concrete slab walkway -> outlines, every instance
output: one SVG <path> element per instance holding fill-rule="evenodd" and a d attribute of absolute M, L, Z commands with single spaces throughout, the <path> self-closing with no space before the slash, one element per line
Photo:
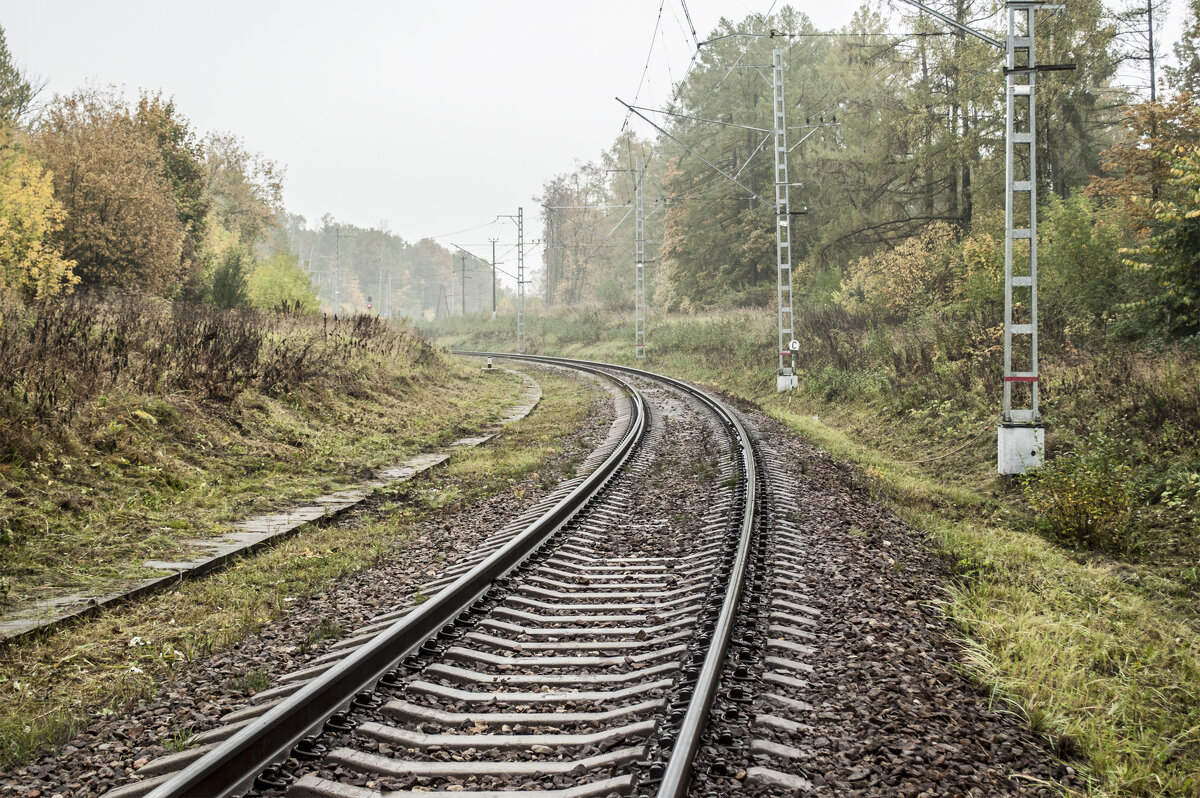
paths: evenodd
<path fill-rule="evenodd" d="M 46 598 L 5 609 L 0 616 L 0 642 L 30 636 L 97 613 L 104 608 L 172 587 L 184 579 L 197 577 L 221 568 L 233 560 L 293 535 L 315 521 L 339 515 L 363 502 L 376 490 L 405 481 L 448 460 L 455 449 L 477 447 L 494 438 L 503 426 L 527 417 L 542 399 L 542 389 L 535 379 L 522 372 L 497 368 L 523 378 L 522 395 L 492 432 L 484 435 L 459 439 L 440 450 L 417 455 L 396 466 L 379 471 L 369 480 L 350 488 L 314 498 L 305 504 L 276 513 L 254 516 L 233 525 L 233 531 L 221 537 L 186 540 L 183 544 L 197 548 L 196 557 L 178 561 L 149 560 L 143 564 L 163 574 L 106 592 L 77 592 Z"/>

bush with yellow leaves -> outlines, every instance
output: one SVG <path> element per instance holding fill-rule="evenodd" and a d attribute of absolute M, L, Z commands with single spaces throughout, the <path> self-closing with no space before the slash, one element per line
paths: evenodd
<path fill-rule="evenodd" d="M 1055 533 L 1069 542 L 1114 552 L 1126 552 L 1136 543 L 1135 529 L 1137 508 L 1141 504 L 1139 492 L 1133 484 L 1129 441 L 1094 432 L 1082 440 L 1073 452 L 1057 457 L 1022 477 L 1023 494 L 1044 523 Z"/>
<path fill-rule="evenodd" d="M 861 303 L 871 307 L 882 307 L 899 312 L 910 310 L 922 302 L 948 298 L 953 296 L 962 277 L 951 265 L 956 230 L 950 225 L 939 221 L 926 226 L 916 235 L 902 241 L 894 247 L 859 259 L 848 266 L 838 297 L 839 303 L 850 306 Z"/>

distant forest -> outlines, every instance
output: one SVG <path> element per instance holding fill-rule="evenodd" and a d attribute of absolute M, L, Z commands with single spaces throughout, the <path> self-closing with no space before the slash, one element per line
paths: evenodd
<path fill-rule="evenodd" d="M 773 48 L 783 48 L 793 205 L 792 254 L 802 301 L 883 308 L 895 314 L 946 303 L 988 311 L 996 303 L 1001 249 L 1004 109 L 1000 52 L 919 12 L 885 15 L 867 3 L 841 31 L 822 32 L 790 5 L 773 14 L 721 20 L 676 86 L 667 113 L 649 114 L 662 132 L 631 116 L 619 138 L 598 159 L 548 179 L 526 212 L 532 223 L 541 212 L 542 263 L 531 262 L 531 297 L 545 306 L 623 308 L 632 305 L 633 166 L 643 159 L 650 304 L 659 311 L 772 306 L 775 291 L 773 212 L 761 199 L 773 194 L 772 155 L 761 129 L 771 127 L 770 65 Z M 45 99 L 9 52 L 0 29 L 0 284 L 30 300 L 79 288 L 117 287 L 227 307 L 291 308 L 426 319 L 492 309 L 492 276 L 487 263 L 428 238 L 412 243 L 384 229 L 345 224 L 328 215 L 315 222 L 288 213 L 282 202 L 283 168 L 265 155 L 248 152 L 237 134 L 198 132 L 166 93 L 144 90 L 134 102 L 111 90 L 93 88 Z M 1171 59 L 1156 52 L 1158 86 L 1130 86 L 1129 71 L 1148 64 L 1149 5 L 1138 3 L 1116 12 L 1098 0 L 1081 0 L 1041 18 L 1037 46 L 1041 60 L 1073 63 L 1075 70 L 1041 75 L 1037 93 L 1038 173 L 1042 195 L 1043 289 L 1064 327 L 1116 330 L 1122 337 L 1188 337 L 1200 330 L 1200 284 L 1195 263 L 1200 132 L 1197 0 L 1190 1 L 1185 31 Z M 947 16 L 1002 37 L 1000 14 L 992 2 L 952 0 L 938 5 Z"/>
<path fill-rule="evenodd" d="M 773 209 L 773 154 L 763 130 L 772 128 L 771 50 L 783 48 L 792 210 L 792 257 L 802 302 L 876 306 L 897 313 L 946 305 L 988 309 L 1001 299 L 1005 107 L 1002 52 L 923 13 L 884 16 L 864 5 L 846 27 L 828 36 L 791 7 L 718 25 L 662 113 L 645 113 L 663 132 L 631 114 L 623 133 L 597 160 L 546 180 L 540 201 L 547 207 L 542 238 L 547 244 L 539 294 L 546 306 L 632 306 L 633 170 L 637 158 L 643 159 L 650 306 L 669 311 L 773 306 L 776 280 Z M 1074 70 L 1042 74 L 1037 83 L 1037 176 L 1041 197 L 1043 295 L 1066 313 L 1056 325 L 1117 327 L 1130 338 L 1160 332 L 1177 338 L 1199 330 L 1200 279 L 1194 258 L 1200 135 L 1197 2 L 1191 2 L 1184 33 L 1171 60 L 1156 52 L 1158 84 L 1150 101 L 1147 3 L 1116 13 L 1097 0 L 1083 0 L 1039 17 L 1038 61 L 1074 64 Z M 935 4 L 945 15 L 1002 39 L 1006 30 L 994 3 L 956 0 Z M 1130 74 L 1145 76 L 1142 85 L 1130 85 Z"/>

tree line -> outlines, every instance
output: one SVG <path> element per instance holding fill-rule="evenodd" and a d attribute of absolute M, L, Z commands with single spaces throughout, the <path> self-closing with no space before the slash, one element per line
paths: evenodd
<path fill-rule="evenodd" d="M 479 257 L 446 247 L 428 237 L 413 243 L 389 231 L 386 221 L 370 227 L 339 222 L 328 213 L 313 225 L 300 215 L 284 213 L 275 236 L 275 248 L 293 254 L 325 307 L 341 312 L 366 311 L 389 318 L 428 319 L 492 309 L 492 274 L 489 265 Z M 497 299 L 508 305 L 508 293 L 497 287 Z"/>
<path fill-rule="evenodd" d="M 776 294 L 773 150 L 761 128 L 772 128 L 771 50 L 783 48 L 790 152 L 792 258 L 801 302 L 864 303 L 894 312 L 951 302 L 991 313 L 996 307 L 1003 263 L 1004 79 L 1001 52 L 924 14 L 886 15 L 865 4 L 842 30 L 823 33 L 794 8 L 719 23 L 661 115 L 647 114 L 662 131 L 634 119 L 600 159 L 545 181 L 545 256 L 541 292 L 547 304 L 632 305 L 631 169 L 636 157 L 644 158 L 649 280 L 654 307 L 669 310 L 771 305 Z M 1066 323 L 1183 338 L 1200 331 L 1200 203 L 1197 197 L 1200 133 L 1197 0 L 1192 0 L 1173 66 L 1156 71 L 1162 85 L 1151 103 L 1118 82 L 1118 71 L 1145 58 L 1145 4 L 1114 13 L 1097 0 L 1083 0 L 1038 17 L 1039 62 L 1072 62 L 1075 71 L 1043 74 L 1037 87 L 1037 179 L 1042 198 L 1043 271 L 1051 303 L 1069 314 Z M 932 3 L 947 16 L 1003 39 L 1005 31 L 995 4 L 978 0 Z"/>
<path fill-rule="evenodd" d="M 370 312 L 400 318 L 462 311 L 461 284 L 468 284 L 468 311 L 490 307 L 491 291 L 476 260 L 466 264 L 468 280 L 462 280 L 463 259 L 431 239 L 411 244 L 385 229 L 340 224 L 328 214 L 311 228 L 303 217 L 286 212 L 282 196 L 284 168 L 264 155 L 250 151 L 236 133 L 198 132 L 172 99 L 160 92 L 143 90 L 130 102 L 113 88 L 86 88 L 39 103 L 42 86 L 17 66 L 0 27 L 0 286 L 30 301 L 46 300 L 78 289 L 115 290 L 220 306 L 313 311 L 319 308 L 342 314 Z"/>

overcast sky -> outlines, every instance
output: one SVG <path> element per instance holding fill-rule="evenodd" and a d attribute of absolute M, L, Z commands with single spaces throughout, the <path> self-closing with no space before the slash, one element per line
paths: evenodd
<path fill-rule="evenodd" d="M 47 81 L 47 92 L 65 93 L 88 84 L 121 86 L 131 98 L 139 88 L 162 89 L 199 131 L 230 131 L 243 137 L 248 147 L 286 166 L 285 200 L 289 210 L 306 216 L 311 224 L 327 211 L 340 221 L 371 227 L 383 222 L 410 241 L 433 235 L 484 252 L 488 237 L 512 238 L 511 228 L 482 226 L 524 205 L 528 239 L 540 234 L 534 198 L 545 180 L 599 155 L 617 136 L 625 116 L 614 95 L 630 101 L 638 88 L 660 12 L 658 0 L 543 0 L 432 2 L 211 0 L 187 4 L 159 0 L 47 1 L 8 4 L 0 18 L 16 63 Z M 685 68 L 694 48 L 681 0 L 665 0 L 641 104 L 658 105 Z M 687 0 L 686 6 L 701 40 L 725 16 L 736 20 L 772 8 L 770 0 Z M 823 29 L 845 25 L 856 3 L 802 0 L 792 3 Z M 1184 0 L 1176 0 L 1163 37 L 1169 45 L 1178 35 Z"/>

